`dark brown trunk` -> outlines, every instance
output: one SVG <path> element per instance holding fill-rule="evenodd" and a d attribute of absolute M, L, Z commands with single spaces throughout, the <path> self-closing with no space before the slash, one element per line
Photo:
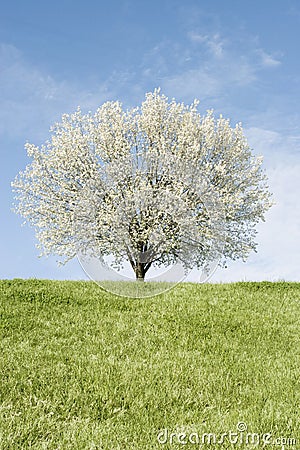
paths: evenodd
<path fill-rule="evenodd" d="M 143 263 L 137 263 L 135 268 L 136 280 L 137 281 L 139 281 L 144 282 L 145 272 L 145 264 Z"/>

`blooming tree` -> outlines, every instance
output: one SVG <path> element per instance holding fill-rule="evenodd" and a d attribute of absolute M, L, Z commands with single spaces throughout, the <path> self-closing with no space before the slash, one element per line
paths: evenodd
<path fill-rule="evenodd" d="M 271 204 L 266 178 L 261 168 L 262 158 L 253 156 L 239 123 L 233 129 L 224 117 L 214 118 L 212 110 L 202 117 L 197 111 L 197 100 L 189 106 L 171 101 L 157 90 L 147 95 L 140 108 L 124 111 L 120 102 L 106 102 L 94 113 L 83 114 L 79 108 L 74 114 L 62 116 L 62 120 L 51 129 L 51 139 L 40 147 L 27 143 L 26 148 L 32 162 L 16 178 L 12 184 L 16 192 L 16 210 L 35 228 L 42 253 L 62 255 L 63 263 L 80 253 L 99 258 L 111 255 L 118 270 L 125 259 L 129 262 L 138 280 L 143 280 L 150 267 L 168 265 L 180 260 L 185 268 L 203 267 L 218 256 L 223 263 L 228 259 L 246 259 L 250 251 L 256 249 L 255 227 Z"/>

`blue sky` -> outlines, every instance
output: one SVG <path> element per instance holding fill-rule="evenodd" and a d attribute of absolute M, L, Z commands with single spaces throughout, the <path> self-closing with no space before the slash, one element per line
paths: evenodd
<path fill-rule="evenodd" d="M 241 121 L 254 154 L 264 154 L 264 164 L 276 204 L 266 216 L 266 222 L 258 226 L 258 253 L 252 255 L 246 263 L 236 262 L 228 264 L 228 269 L 218 270 L 211 281 L 260 280 L 300 280 L 299 270 L 300 264 L 300 151 L 300 3 L 295 0 L 261 0 L 243 1 L 189 0 L 185 1 L 169 0 L 139 1 L 135 0 L 87 1 L 54 0 L 47 2 L 12 0 L 1 5 L 0 26 L 0 146 L 2 166 L 0 182 L 1 205 L 0 278 L 27 277 L 50 278 L 86 278 L 77 261 L 72 261 L 63 267 L 57 266 L 55 258 L 39 258 L 33 229 L 21 227 L 22 219 L 11 211 L 13 199 L 10 183 L 18 172 L 29 162 L 24 149 L 25 141 L 40 144 L 49 137 L 49 128 L 63 113 L 74 111 L 79 104 L 83 110 L 94 110 L 105 101 L 120 99 L 127 108 L 139 104 L 146 93 L 159 86 L 164 94 L 188 103 L 197 97 L 200 101 L 199 112 L 212 108 L 232 120 L 232 124 Z"/>

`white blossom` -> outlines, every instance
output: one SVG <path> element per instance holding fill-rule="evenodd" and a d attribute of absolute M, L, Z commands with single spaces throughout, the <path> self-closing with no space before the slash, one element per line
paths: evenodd
<path fill-rule="evenodd" d="M 255 250 L 255 227 L 272 203 L 260 157 L 254 157 L 243 133 L 241 123 L 232 128 L 229 121 L 221 116 L 217 119 L 210 110 L 203 116 L 198 113 L 196 100 L 189 106 L 171 101 L 157 90 L 147 95 L 140 108 L 124 111 L 120 102 L 106 102 L 94 113 L 83 114 L 79 108 L 74 114 L 62 116 L 62 120 L 51 129 L 51 139 L 39 148 L 32 144 L 25 145 L 32 162 L 16 178 L 12 184 L 16 193 L 17 205 L 15 209 L 35 228 L 42 254 L 56 254 L 62 256 L 64 262 L 74 257 L 78 252 L 100 258 L 106 255 L 114 255 L 116 267 L 121 267 L 123 259 L 129 261 L 137 277 L 142 279 L 152 265 L 164 265 L 181 261 L 186 268 L 202 267 L 218 256 L 222 256 L 222 263 L 227 259 L 246 259 L 251 250 Z"/>

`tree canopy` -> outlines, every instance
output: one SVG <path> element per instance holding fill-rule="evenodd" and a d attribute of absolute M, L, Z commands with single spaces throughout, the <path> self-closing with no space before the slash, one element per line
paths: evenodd
<path fill-rule="evenodd" d="M 266 176 L 262 168 L 262 158 L 254 156 L 245 138 L 241 124 L 231 127 L 229 120 L 222 117 L 215 118 L 212 110 L 201 116 L 197 109 L 198 100 L 188 106 L 169 99 L 157 90 L 148 94 L 140 107 L 124 110 L 120 102 L 106 102 L 93 113 L 83 114 L 79 108 L 74 114 L 66 114 L 51 129 L 51 138 L 40 147 L 27 143 L 26 148 L 32 162 L 16 178 L 12 184 L 16 192 L 17 211 L 35 228 L 42 254 L 60 254 L 64 262 L 80 253 L 101 257 L 112 254 L 116 268 L 121 267 L 124 260 L 129 261 L 137 279 L 143 280 L 152 265 L 167 265 L 180 261 L 186 268 L 201 267 L 218 257 L 221 263 L 229 259 L 246 259 L 251 250 L 255 250 L 255 227 L 271 204 Z"/>

